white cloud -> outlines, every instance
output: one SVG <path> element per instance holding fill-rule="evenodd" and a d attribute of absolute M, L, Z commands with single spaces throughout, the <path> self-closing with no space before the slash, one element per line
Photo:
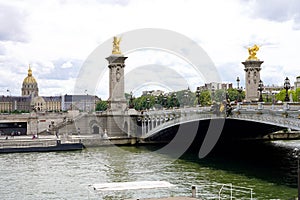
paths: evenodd
<path fill-rule="evenodd" d="M 242 62 L 248 57 L 246 47 L 255 43 L 263 45 L 257 55 L 264 62 L 261 73 L 265 84 L 281 84 L 285 76 L 290 76 L 291 82 L 300 74 L 297 70 L 300 64 L 298 57 L 300 38 L 299 30 L 295 29 L 298 24 L 298 15 L 295 8 L 288 7 L 288 15 L 283 12 L 288 3 L 279 1 L 275 4 L 267 4 L 269 13 L 265 13 L 266 5 L 257 1 L 240 1 L 236 0 L 222 1 L 215 0 L 209 1 L 188 0 L 170 1 L 142 1 L 138 0 L 126 1 L 109 1 L 105 0 L 71 1 L 49 0 L 41 1 L 29 0 L 25 2 L 16 0 L 0 2 L 0 10 L 7 10 L 1 13 L 0 21 L 9 18 L 16 29 L 10 29 L 7 23 L 3 24 L 7 27 L 6 33 L 0 27 L 0 68 L 3 73 L 12 77 L 7 80 L 1 77 L 0 84 L 1 88 L 16 88 L 11 90 L 13 94 L 19 95 L 21 84 L 27 73 L 28 64 L 32 64 L 35 76 L 45 82 L 47 79 L 46 75 L 61 73 L 55 81 L 51 82 L 52 89 L 43 88 L 44 83 L 39 83 L 41 95 L 48 95 L 50 91 L 54 94 L 61 93 L 71 93 L 74 81 L 74 74 L 78 74 L 79 66 L 98 45 L 115 35 L 131 30 L 141 28 L 160 28 L 167 29 L 181 33 L 194 40 L 205 50 L 215 63 L 223 80 L 227 82 L 235 82 L 237 75 L 243 80 L 244 74 Z M 188 64 L 169 55 L 151 52 L 145 52 L 142 58 L 134 54 L 128 63 L 126 70 L 137 64 L 161 64 L 172 65 L 177 68 L 179 73 L 184 75 L 194 87 L 202 81 L 194 78 Z M 101 88 L 108 83 L 100 84 L 97 94 L 107 96 L 108 89 Z M 72 74 L 72 77 L 63 78 L 63 74 Z M 78 70 L 75 72 L 69 73 L 65 70 Z M 55 62 L 61 59 L 65 62 Z M 63 68 L 63 71 L 58 71 L 58 68 Z M 76 65 L 71 61 L 77 60 Z M 136 62 L 131 60 L 136 58 Z M 230 68 L 231 63 L 234 68 Z"/>
<path fill-rule="evenodd" d="M 64 63 L 63 63 L 61 67 L 62 68 L 70 68 L 74 65 L 69 61 L 68 61 Z"/>

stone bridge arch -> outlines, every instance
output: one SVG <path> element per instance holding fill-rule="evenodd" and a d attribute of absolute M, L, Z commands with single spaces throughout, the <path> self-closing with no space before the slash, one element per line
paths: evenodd
<path fill-rule="evenodd" d="M 89 132 L 93 134 L 102 134 L 104 131 L 102 126 L 101 128 L 101 123 L 98 121 L 94 119 L 92 119 L 89 123 Z"/>

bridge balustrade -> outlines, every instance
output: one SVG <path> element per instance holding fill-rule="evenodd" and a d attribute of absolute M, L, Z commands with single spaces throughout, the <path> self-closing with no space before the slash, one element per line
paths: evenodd
<path fill-rule="evenodd" d="M 228 117 L 224 112 L 215 112 L 211 110 L 211 107 L 192 107 L 179 109 L 167 110 L 157 110 L 145 112 L 142 116 L 142 138 L 148 138 L 162 130 L 173 126 L 194 121 L 207 119 L 228 118 L 239 120 L 244 120 L 251 121 L 289 128 L 297 130 L 300 130 L 300 106 L 298 105 L 280 104 L 282 105 L 265 105 L 260 103 L 256 104 L 238 104 Z"/>

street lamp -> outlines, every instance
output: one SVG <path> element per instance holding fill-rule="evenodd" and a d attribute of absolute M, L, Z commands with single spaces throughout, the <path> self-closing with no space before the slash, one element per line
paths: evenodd
<path fill-rule="evenodd" d="M 238 76 L 236 82 L 237 80 L 237 87 L 238 95 L 237 102 L 241 102 L 241 97 L 242 87 L 239 87 L 240 80 Z"/>
<path fill-rule="evenodd" d="M 213 85 L 211 89 L 212 93 L 212 101 L 214 101 L 215 91 L 215 87 Z"/>
<path fill-rule="evenodd" d="M 197 87 L 196 93 L 197 101 L 197 105 L 200 106 L 200 87 Z"/>
<path fill-rule="evenodd" d="M 262 102 L 263 102 L 262 93 L 263 88 L 264 90 L 263 85 L 263 84 L 262 80 L 260 80 L 258 86 L 258 91 L 260 92 L 259 96 L 259 100 L 257 101 Z"/>
<path fill-rule="evenodd" d="M 134 107 L 133 100 L 133 95 L 132 90 L 130 93 L 129 106 L 130 109 Z"/>
<path fill-rule="evenodd" d="M 9 104 L 8 111 L 10 113 L 12 109 L 11 110 L 12 105 L 12 101 L 11 92 L 8 88 L 7 91 L 9 94 L 9 101 L 8 106 Z"/>
<path fill-rule="evenodd" d="M 87 109 L 87 100 L 88 94 L 86 89 L 84 92 L 85 93 L 86 93 L 85 101 L 84 110 L 85 111 L 87 111 L 86 107 Z"/>
<path fill-rule="evenodd" d="M 172 99 L 173 97 L 173 107 L 177 107 L 176 106 L 177 95 L 174 91 L 173 95 Z"/>
<path fill-rule="evenodd" d="M 284 82 L 284 88 L 286 91 L 286 95 L 284 101 L 288 102 L 289 101 L 290 101 L 288 94 L 288 90 L 291 88 L 290 84 L 290 80 L 288 78 L 287 76 Z"/>
<path fill-rule="evenodd" d="M 292 153 L 292 154 L 297 160 L 297 168 L 298 182 L 298 199 L 300 199 L 300 170 L 299 165 L 300 153 L 298 148 L 295 148 Z"/>
<path fill-rule="evenodd" d="M 184 95 L 186 103 L 187 106 L 188 104 L 188 103 L 189 91 L 190 91 L 189 86 L 187 90 L 185 90 Z"/>
<path fill-rule="evenodd" d="M 165 107 L 166 109 L 167 105 L 167 95 L 165 94 L 163 98 L 163 107 Z"/>
<path fill-rule="evenodd" d="M 148 97 L 146 101 L 147 103 L 147 107 L 149 111 L 150 108 L 150 98 Z"/>

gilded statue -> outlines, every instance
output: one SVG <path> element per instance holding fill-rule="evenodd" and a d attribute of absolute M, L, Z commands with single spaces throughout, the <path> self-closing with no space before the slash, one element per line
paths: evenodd
<path fill-rule="evenodd" d="M 121 54 L 120 48 L 120 44 L 121 38 L 119 38 L 115 36 L 114 35 L 113 46 L 112 54 Z"/>
<path fill-rule="evenodd" d="M 259 46 L 255 44 L 253 47 L 250 47 L 248 48 L 249 56 L 247 60 L 259 60 L 256 56 L 257 51 L 259 50 Z"/>

